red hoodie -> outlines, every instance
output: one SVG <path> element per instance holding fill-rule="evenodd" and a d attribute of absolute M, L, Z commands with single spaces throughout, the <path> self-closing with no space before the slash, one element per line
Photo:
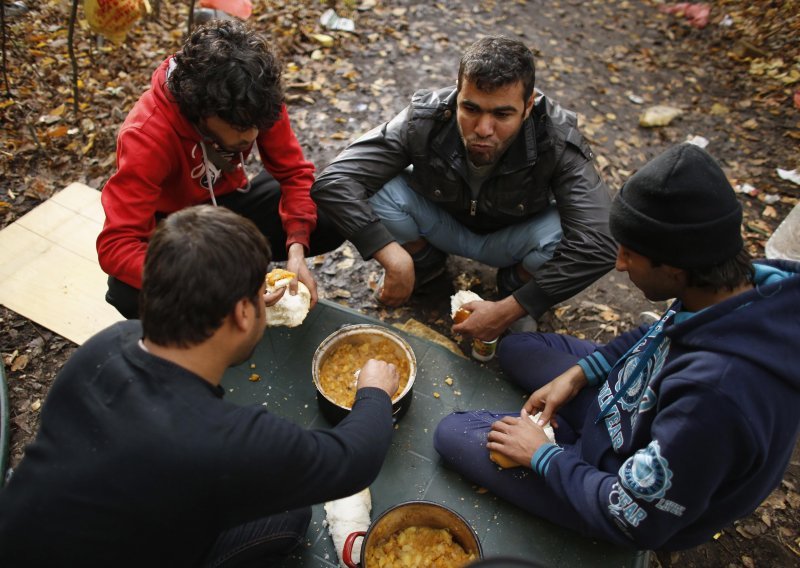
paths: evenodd
<path fill-rule="evenodd" d="M 204 138 L 181 113 L 166 86 L 166 77 L 171 58 L 167 58 L 156 70 L 151 79 L 151 88 L 142 95 L 124 121 L 117 139 L 117 171 L 104 186 L 101 197 L 106 219 L 96 244 L 100 266 L 108 274 L 136 288 L 140 288 L 147 244 L 156 224 L 155 213 L 168 214 L 192 205 L 210 202 L 210 192 L 200 183 L 206 183 L 203 153 L 200 143 Z M 304 156 L 290 124 L 284 105 L 279 119 L 273 126 L 260 132 L 256 141 L 261 159 L 267 171 L 281 184 L 279 212 L 287 238 L 286 246 L 299 242 L 308 249 L 310 234 L 316 226 L 316 207 L 310 196 L 310 188 L 314 180 L 314 167 Z M 236 170 L 230 173 L 220 173 L 212 185 L 216 196 L 230 193 L 247 185 L 244 172 L 236 159 Z M 249 149 L 242 153 L 246 160 Z"/>

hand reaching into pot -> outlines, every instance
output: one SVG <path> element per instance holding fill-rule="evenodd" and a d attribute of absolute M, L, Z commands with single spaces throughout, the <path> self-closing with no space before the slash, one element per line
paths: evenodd
<path fill-rule="evenodd" d="M 369 359 L 360 370 L 357 387 L 359 389 L 366 387 L 375 387 L 384 390 L 390 397 L 394 395 L 397 390 L 399 383 L 399 375 L 395 365 L 379 360 L 373 359 Z"/>

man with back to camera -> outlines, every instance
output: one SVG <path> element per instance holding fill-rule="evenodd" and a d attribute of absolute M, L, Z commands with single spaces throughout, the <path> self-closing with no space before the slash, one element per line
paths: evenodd
<path fill-rule="evenodd" d="M 533 393 L 519 414 L 499 414 L 482 410 L 451 414 L 438 425 L 433 442 L 446 463 L 464 476 L 530 512 L 585 535 L 640 549 L 685 549 L 704 543 L 732 522 L 753 512 L 780 482 L 797 440 L 799 427 L 800 377 L 797 372 L 800 292 L 800 262 L 770 260 L 752 262 L 741 238 L 742 209 L 723 171 L 707 152 L 690 144 L 679 144 L 656 157 L 632 176 L 613 200 L 609 227 L 619 244 L 616 265 L 651 302 L 677 298 L 657 323 L 626 332 L 605 345 L 554 333 L 514 334 L 503 339 L 498 349 L 499 364 L 512 380 Z M 500 469 L 488 458 L 491 450 L 497 461 L 534 470 Z M 542 427 L 551 421 L 557 443 L 548 442 Z M 537 425 L 527 418 L 541 410 Z"/>
<path fill-rule="evenodd" d="M 193 204 L 208 203 L 223 206 L 253 220 L 269 241 L 276 261 L 287 261 L 286 269 L 298 275 L 289 288 L 294 295 L 299 279 L 310 291 L 312 308 L 317 300 L 316 284 L 304 258 L 335 249 L 343 241 L 334 228 L 318 211 L 308 192 L 314 180 L 314 166 L 306 160 L 290 124 L 281 86 L 281 64 L 267 40 L 238 20 L 214 21 L 195 30 L 178 53 L 166 59 L 153 74 L 150 87 L 133 107 L 122 126 L 117 141 L 117 171 L 104 186 L 101 197 L 106 219 L 96 244 L 101 267 L 109 276 L 106 300 L 127 318 L 138 318 L 138 298 L 147 243 L 159 219 Z M 255 147 L 265 168 L 250 181 L 243 166 Z"/>
<path fill-rule="evenodd" d="M 456 87 L 414 93 L 410 105 L 392 120 L 376 128 L 351 144 L 320 174 L 311 191 L 314 200 L 365 259 L 374 257 L 384 268 L 377 299 L 393 307 L 405 303 L 414 291 L 443 272 L 447 254 L 456 254 L 498 267 L 497 282 L 502 301 L 466 304 L 472 315 L 452 331 L 492 341 L 513 323 L 533 327 L 535 319 L 552 306 L 585 288 L 613 267 L 615 245 L 607 227 L 609 193 L 592 163 L 593 153 L 577 129 L 576 116 L 535 90 L 533 53 L 519 41 L 493 36 L 476 41 L 462 56 Z"/>
<path fill-rule="evenodd" d="M 224 402 L 220 382 L 226 368 L 247 361 L 265 332 L 265 305 L 275 304 L 285 289 L 265 296 L 265 276 L 271 255 L 266 240 L 252 222 L 226 209 L 205 205 L 182 209 L 161 222 L 149 244 L 142 288 L 142 319 L 118 323 L 97 334 L 76 351 L 58 375 L 44 405 L 39 433 L 0 496 L 0 565 L 6 568 L 45 566 L 242 566 L 258 559 L 262 564 L 289 552 L 304 538 L 311 516 L 310 504 L 348 496 L 368 486 L 377 476 L 392 439 L 391 396 L 399 385 L 395 366 L 371 359 L 359 373 L 356 401 L 349 416 L 330 430 L 307 430 L 268 412 L 263 405 L 240 406 Z"/>

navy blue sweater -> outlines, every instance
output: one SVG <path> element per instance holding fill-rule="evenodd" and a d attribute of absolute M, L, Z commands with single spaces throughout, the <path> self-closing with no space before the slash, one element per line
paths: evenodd
<path fill-rule="evenodd" d="M 142 334 L 138 320 L 117 324 L 98 334 L 77 350 L 60 372 L 43 407 L 40 431 L 5 489 L 0 492 L 0 566 L 196 566 L 223 529 L 260 517 L 352 494 L 372 483 L 392 442 L 391 398 L 375 387 L 360 389 L 352 413 L 333 430 L 307 430 L 267 412 L 262 405 L 243 407 L 221 401 L 223 390 L 178 366 L 143 351 L 137 343 Z"/>
<path fill-rule="evenodd" d="M 549 487 L 584 515 L 591 532 L 612 542 L 649 549 L 678 549 L 692 547 L 710 539 L 717 530 L 752 512 L 780 482 L 792 453 L 800 424 L 800 264 L 784 261 L 757 262 L 755 288 L 692 315 L 682 311 L 678 302 L 651 331 L 646 326 L 621 336 L 579 362 L 597 391 L 597 399 L 585 421 L 579 445 L 562 448 L 546 443 L 534 456 L 534 469 L 544 476 Z M 636 370 L 639 358 L 647 362 Z"/>

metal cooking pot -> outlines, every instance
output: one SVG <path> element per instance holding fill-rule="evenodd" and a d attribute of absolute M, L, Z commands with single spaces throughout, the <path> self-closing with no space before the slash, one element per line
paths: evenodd
<path fill-rule="evenodd" d="M 393 417 L 396 422 L 409 409 L 413 396 L 412 389 L 416 374 L 417 366 L 415 355 L 409 344 L 397 334 L 382 326 L 370 324 L 356 324 L 343 326 L 323 340 L 315 352 L 312 361 L 312 375 L 317 391 L 317 401 L 322 414 L 331 424 L 337 424 L 349 414 L 351 408 L 338 404 L 326 395 L 320 385 L 320 371 L 327 358 L 339 346 L 346 343 L 360 343 L 364 341 L 383 341 L 388 340 L 396 345 L 398 356 L 407 358 L 409 365 L 409 378 L 405 387 L 392 405 Z"/>
<path fill-rule="evenodd" d="M 370 526 L 368 530 L 351 533 L 345 541 L 342 557 L 345 564 L 350 568 L 371 568 L 366 560 L 367 554 L 371 547 L 378 546 L 393 534 L 411 526 L 421 526 L 448 529 L 457 543 L 468 553 L 479 559 L 483 559 L 483 551 L 476 532 L 462 516 L 445 506 L 429 501 L 411 501 L 396 505 L 383 512 Z M 352 551 L 355 539 L 364 536 L 361 548 L 360 564 L 355 564 L 352 559 Z"/>

